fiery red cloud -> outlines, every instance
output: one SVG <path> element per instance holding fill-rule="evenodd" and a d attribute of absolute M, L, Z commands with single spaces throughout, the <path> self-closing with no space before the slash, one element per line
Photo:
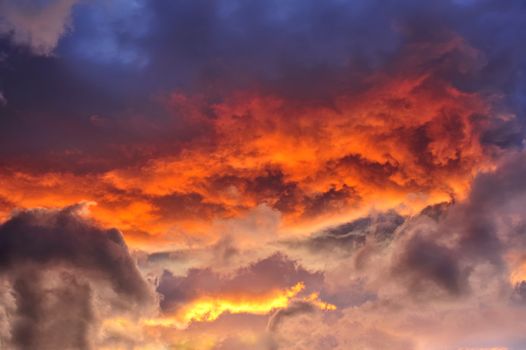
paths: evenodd
<path fill-rule="evenodd" d="M 285 227 L 307 230 L 348 220 L 373 210 L 395 209 L 411 215 L 427 205 L 465 197 L 474 174 L 492 166 L 491 154 L 479 141 L 489 122 L 490 103 L 476 93 L 462 92 L 439 75 L 450 66 L 448 62 L 423 72 L 412 73 L 410 66 L 449 54 L 469 55 L 473 50 L 460 40 L 455 39 L 437 46 L 424 48 L 426 57 L 420 57 L 423 48 L 416 46 L 398 64 L 400 72 L 375 74 L 366 79 L 368 88 L 355 93 L 349 91 L 337 96 L 330 104 L 313 104 L 262 93 L 238 91 L 214 104 L 199 96 L 173 93 L 161 100 L 172 114 L 182 116 L 188 126 L 208 131 L 183 143 L 176 152 L 103 172 L 88 175 L 63 172 L 27 173 L 15 170 L 3 171 L 1 196 L 7 199 L 4 209 L 4 217 L 14 208 L 61 206 L 80 201 L 91 201 L 98 204 L 91 209 L 95 218 L 105 225 L 120 227 L 129 238 L 129 243 L 140 245 L 141 235 L 164 235 L 171 231 L 205 236 L 214 221 L 238 217 L 263 203 L 282 213 Z"/>

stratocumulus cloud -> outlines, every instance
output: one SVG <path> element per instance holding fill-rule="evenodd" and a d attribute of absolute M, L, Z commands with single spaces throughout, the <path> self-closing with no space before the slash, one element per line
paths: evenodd
<path fill-rule="evenodd" d="M 356 349 L 434 350 L 487 349 L 525 349 L 526 241 L 524 124 L 526 80 L 526 8 L 521 0 L 372 1 L 352 0 L 193 0 L 89 0 L 0 0 L 0 347 L 11 349 L 158 349 L 177 348 L 201 350 Z"/>

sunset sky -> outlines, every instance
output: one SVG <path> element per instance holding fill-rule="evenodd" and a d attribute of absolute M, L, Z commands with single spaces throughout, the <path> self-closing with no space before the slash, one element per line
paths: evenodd
<path fill-rule="evenodd" d="M 526 350 L 526 4 L 525 0 L 0 0 L 0 350 Z"/>

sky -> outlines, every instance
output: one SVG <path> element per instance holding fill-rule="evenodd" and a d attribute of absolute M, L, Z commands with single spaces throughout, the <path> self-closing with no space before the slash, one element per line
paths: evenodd
<path fill-rule="evenodd" d="M 526 350 L 526 2 L 519 0 L 0 0 L 0 349 L 25 350 Z"/>

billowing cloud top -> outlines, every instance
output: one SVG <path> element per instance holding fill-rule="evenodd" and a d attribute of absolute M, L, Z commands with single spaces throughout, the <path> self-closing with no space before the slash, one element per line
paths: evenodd
<path fill-rule="evenodd" d="M 526 6 L 519 0 L 376 1 L 352 0 L 221 0 L 114 0 L 0 0 L 0 300 L 0 348 L 27 349 L 426 349 L 525 349 L 523 317 L 526 292 L 524 149 L 526 41 Z"/>

